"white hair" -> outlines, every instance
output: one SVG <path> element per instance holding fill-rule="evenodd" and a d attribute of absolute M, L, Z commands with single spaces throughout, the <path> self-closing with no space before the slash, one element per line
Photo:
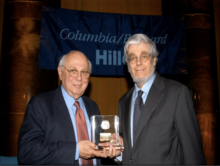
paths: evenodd
<path fill-rule="evenodd" d="M 129 38 L 125 44 L 124 48 L 124 52 L 125 58 L 128 58 L 127 52 L 128 54 L 128 49 L 129 45 L 138 44 L 142 43 L 149 44 L 150 48 L 150 54 L 152 58 L 151 62 L 153 65 L 155 59 L 157 63 L 159 53 L 156 47 L 156 45 L 149 37 L 144 34 L 135 34 Z M 152 66 L 152 68 L 151 72 L 149 76 L 146 76 L 142 78 L 138 78 L 137 76 L 132 75 L 130 67 L 130 65 L 128 62 L 128 70 L 131 75 L 131 76 L 133 80 L 137 85 L 141 84 L 145 84 L 150 79 L 154 72 L 156 68 L 156 66 Z"/>
<path fill-rule="evenodd" d="M 155 57 L 157 62 L 157 58 L 159 54 L 158 49 L 157 51 L 156 45 L 149 37 L 144 34 L 135 34 L 129 38 L 125 44 L 124 49 L 124 54 L 126 59 L 128 57 L 127 52 L 128 54 L 128 49 L 129 45 L 144 43 L 149 44 L 150 48 L 150 54 L 154 60 Z"/>

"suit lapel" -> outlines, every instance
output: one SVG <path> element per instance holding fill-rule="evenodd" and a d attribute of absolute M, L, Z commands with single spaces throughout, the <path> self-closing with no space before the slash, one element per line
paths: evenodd
<path fill-rule="evenodd" d="M 127 137 L 128 143 L 130 150 L 132 149 L 131 142 L 131 133 L 130 122 L 131 112 L 131 108 L 132 96 L 134 88 L 133 88 L 128 95 L 127 99 L 125 101 L 125 107 L 123 111 L 124 111 L 124 116 L 125 114 L 124 118 L 125 124 L 124 124 L 126 132 L 125 131 L 126 137 L 125 135 L 126 139 Z"/>
<path fill-rule="evenodd" d="M 153 84 L 152 85 L 150 91 L 149 91 L 147 99 L 145 103 L 143 111 L 140 118 L 138 126 L 137 125 L 136 137 L 134 141 L 134 147 L 136 142 L 136 141 L 144 127 L 147 122 L 151 116 L 157 106 L 163 97 L 164 96 L 163 89 L 165 86 L 163 82 L 162 76 L 161 78 L 158 74 L 157 74 Z"/>
<path fill-rule="evenodd" d="M 95 115 L 95 113 L 93 109 L 90 105 L 88 100 L 86 100 L 85 96 L 82 96 L 82 99 L 84 103 L 87 113 L 88 116 L 90 121 L 91 116 Z"/>
<path fill-rule="evenodd" d="M 55 113 L 56 111 L 58 121 L 63 129 L 64 134 L 66 138 L 66 140 L 71 141 L 75 141 L 74 128 L 73 128 L 71 119 L 69 114 L 68 109 L 65 102 L 61 91 L 61 87 L 58 87 L 55 92 L 54 99 L 53 108 L 54 106 Z M 69 131 L 73 131 L 74 132 L 69 132 Z"/>

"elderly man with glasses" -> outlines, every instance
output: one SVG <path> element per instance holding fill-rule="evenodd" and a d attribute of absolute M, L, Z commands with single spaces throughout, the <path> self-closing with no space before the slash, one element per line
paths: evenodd
<path fill-rule="evenodd" d="M 20 131 L 18 145 L 18 158 L 19 164 L 26 164 L 30 165 L 34 164 L 43 165 L 47 164 L 50 165 L 100 165 L 101 160 L 93 157 L 106 157 L 102 150 L 97 150 L 96 145 L 89 141 L 91 137 L 91 126 L 89 118 L 93 115 L 100 115 L 97 104 L 86 96 L 82 96 L 87 88 L 92 67 L 91 63 L 83 53 L 79 51 L 72 51 L 61 58 L 58 68 L 59 77 L 63 84 L 55 90 L 41 94 L 32 98 L 28 104 L 23 122 Z"/>
<path fill-rule="evenodd" d="M 202 165 L 206 163 L 202 147 L 202 143 L 200 131 L 193 105 L 191 96 L 187 87 L 180 83 L 173 80 L 165 79 L 155 72 L 158 54 L 155 43 L 150 38 L 143 34 L 135 34 L 129 38 L 124 47 L 124 52 L 129 71 L 134 83 L 134 87 L 125 94 L 119 101 L 120 134 L 123 138 L 124 144 L 124 151 L 122 154 L 122 164 L 133 165 L 143 164 L 145 165 L 154 164 L 163 165 L 161 164 L 172 165 L 189 164 L 193 165 L 198 164 Z M 118 155 L 115 153 L 111 154 L 109 151 L 109 156 Z"/>

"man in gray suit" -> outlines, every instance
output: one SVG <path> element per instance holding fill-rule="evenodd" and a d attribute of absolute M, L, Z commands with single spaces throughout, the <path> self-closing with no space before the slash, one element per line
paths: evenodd
<path fill-rule="evenodd" d="M 122 164 L 194 164 L 206 164 L 206 162 L 202 147 L 202 143 L 199 126 L 193 106 L 192 99 L 187 87 L 180 83 L 173 80 L 165 79 L 155 72 L 158 53 L 155 43 L 150 38 L 143 34 L 136 34 L 129 38 L 124 47 L 124 52 L 129 71 L 135 84 L 133 88 L 126 93 L 119 101 L 120 132 L 124 142 L 124 151 L 122 155 Z"/>

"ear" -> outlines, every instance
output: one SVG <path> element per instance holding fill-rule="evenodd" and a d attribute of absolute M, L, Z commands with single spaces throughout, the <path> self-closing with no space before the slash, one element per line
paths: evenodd
<path fill-rule="evenodd" d="M 59 65 L 57 69 L 60 80 L 62 80 L 62 70 L 60 66 Z"/>
<path fill-rule="evenodd" d="M 157 63 L 157 59 L 156 56 L 153 60 L 153 66 L 155 67 Z"/>

